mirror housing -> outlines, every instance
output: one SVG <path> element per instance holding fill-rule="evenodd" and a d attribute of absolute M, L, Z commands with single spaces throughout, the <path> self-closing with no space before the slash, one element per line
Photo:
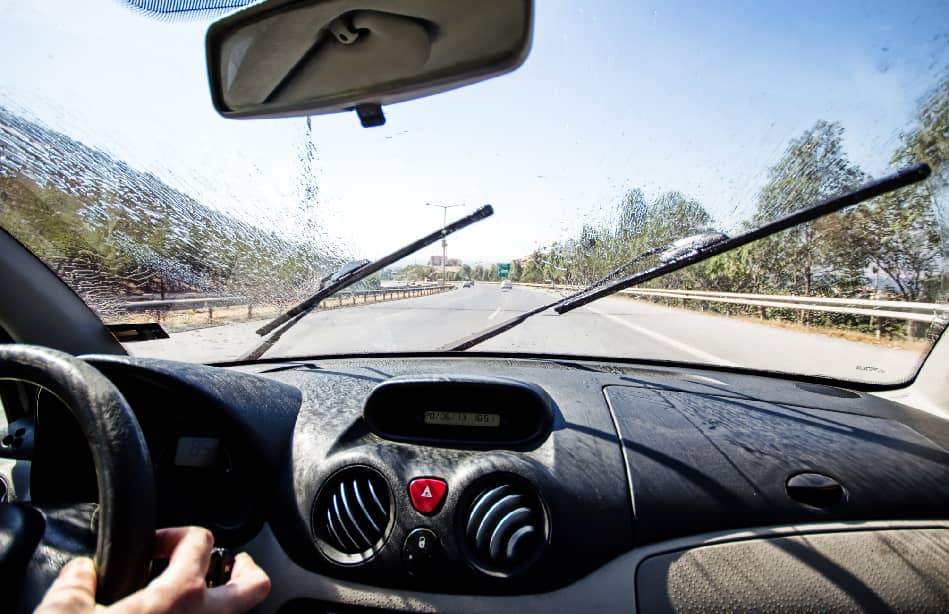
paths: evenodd
<path fill-rule="evenodd" d="M 268 0 L 224 17 L 211 25 L 206 36 L 207 65 L 214 109 L 227 118 L 247 118 L 305 116 L 357 110 L 365 127 L 385 123 L 380 107 L 461 87 L 514 70 L 524 62 L 530 49 L 533 17 L 533 0 L 479 0 L 472 2 L 437 0 Z"/>

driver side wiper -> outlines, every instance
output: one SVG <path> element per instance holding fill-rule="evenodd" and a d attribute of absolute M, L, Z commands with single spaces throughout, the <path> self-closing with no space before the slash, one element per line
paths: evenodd
<path fill-rule="evenodd" d="M 820 202 L 746 232 L 730 238 L 724 236 L 687 251 L 654 267 L 629 275 L 619 277 L 618 273 L 646 257 L 673 248 L 675 243 L 651 249 L 639 254 L 599 280 L 566 297 L 526 312 L 499 324 L 444 347 L 448 351 L 461 351 L 466 350 L 513 328 L 532 316 L 550 309 L 561 315 L 599 299 L 636 285 L 644 283 L 731 250 L 840 210 L 926 179 L 931 173 L 930 167 L 924 163 L 911 166 L 881 179 L 868 182 L 852 191 Z"/>
<path fill-rule="evenodd" d="M 452 234 L 457 231 L 492 215 L 494 208 L 490 205 L 485 205 L 472 213 L 393 252 L 373 262 L 367 260 L 351 263 L 332 276 L 324 279 L 320 289 L 314 294 L 258 329 L 256 333 L 261 336 L 274 332 L 274 334 L 244 356 L 241 360 L 256 360 L 272 347 L 281 336 L 307 314 L 318 306 L 321 301 L 384 268 Z"/>

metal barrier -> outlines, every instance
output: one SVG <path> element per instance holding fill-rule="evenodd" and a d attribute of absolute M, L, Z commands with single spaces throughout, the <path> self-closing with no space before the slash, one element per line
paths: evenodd
<path fill-rule="evenodd" d="M 761 295 L 742 293 L 637 289 L 626 289 L 622 294 L 674 298 L 773 308 L 835 313 L 931 323 L 949 315 L 949 305 L 933 303 L 920 303 L 886 300 L 809 297 L 782 295 Z"/>
<path fill-rule="evenodd" d="M 646 289 L 630 288 L 616 293 L 624 295 L 703 301 L 772 308 L 847 314 L 899 320 L 931 323 L 943 319 L 949 318 L 949 304 L 909 302 L 905 301 L 794 296 L 790 295 L 766 295 L 743 293 L 662 289 Z M 559 290 L 574 291 L 581 289 L 577 286 L 520 283 L 516 285 Z"/>
<path fill-rule="evenodd" d="M 157 320 L 161 322 L 161 315 L 166 312 L 192 310 L 208 310 L 208 320 L 213 320 L 213 308 L 246 305 L 248 309 L 248 318 L 253 317 L 253 306 L 267 303 L 242 296 L 205 296 L 176 299 L 156 300 L 129 300 L 122 304 L 124 311 L 132 313 L 143 313 L 154 312 Z M 392 287 L 363 291 L 341 291 L 321 302 L 318 309 L 332 309 L 364 304 L 426 296 L 456 288 L 450 285 Z"/>

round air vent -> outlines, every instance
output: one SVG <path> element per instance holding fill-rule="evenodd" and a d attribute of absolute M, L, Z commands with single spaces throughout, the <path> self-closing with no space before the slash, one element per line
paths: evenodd
<path fill-rule="evenodd" d="M 311 522 L 318 544 L 327 556 L 338 563 L 357 564 L 368 560 L 381 546 L 386 536 L 391 520 L 391 498 L 386 481 L 377 471 L 364 466 L 356 466 L 344 469 L 334 474 L 322 487 L 313 507 Z"/>
<path fill-rule="evenodd" d="M 541 500 L 531 488 L 519 480 L 510 479 L 497 482 L 482 489 L 471 502 L 465 521 L 465 532 L 466 542 L 475 564 L 485 572 L 495 575 L 507 576 L 523 571 L 536 560 L 546 540 L 546 515 Z"/>

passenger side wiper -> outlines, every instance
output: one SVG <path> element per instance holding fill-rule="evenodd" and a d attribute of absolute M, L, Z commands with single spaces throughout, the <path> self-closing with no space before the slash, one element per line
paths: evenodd
<path fill-rule="evenodd" d="M 256 360 L 269 350 L 278 339 L 304 316 L 318 306 L 321 301 L 394 263 L 474 223 L 493 215 L 493 206 L 485 205 L 472 213 L 393 252 L 373 262 L 363 261 L 348 264 L 335 274 L 324 279 L 320 289 L 314 294 L 258 329 L 255 333 L 261 336 L 274 332 L 272 336 L 244 356 L 241 360 Z M 276 330 L 280 326 L 285 324 L 282 329 Z"/>
<path fill-rule="evenodd" d="M 560 315 L 630 287 L 644 283 L 731 250 L 840 210 L 926 179 L 932 173 L 928 164 L 917 164 L 880 179 L 868 182 L 852 191 L 815 204 L 746 232 L 730 238 L 723 236 L 693 249 L 678 253 L 675 257 L 656 266 L 627 276 L 617 274 L 645 257 L 674 248 L 675 243 L 652 249 L 637 255 L 604 277 L 571 295 L 521 314 L 513 318 L 447 346 L 447 351 L 459 351 L 466 350 L 513 328 L 534 315 L 550 309 Z"/>

